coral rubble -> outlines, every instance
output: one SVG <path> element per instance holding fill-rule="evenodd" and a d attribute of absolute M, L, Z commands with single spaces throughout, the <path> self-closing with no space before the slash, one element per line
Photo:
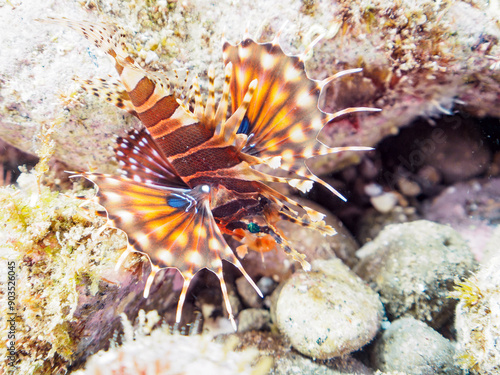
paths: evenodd
<path fill-rule="evenodd" d="M 171 328 L 167 325 L 151 330 L 152 326 L 160 319 L 156 312 L 152 311 L 146 316 L 142 310 L 138 318 L 143 321 L 140 326 L 134 329 L 126 317 L 122 316 L 126 334 L 122 345 L 100 352 L 89 359 L 84 370 L 76 371 L 74 375 L 96 375 L 100 374 L 119 375 L 153 374 L 158 375 L 182 374 L 189 375 L 203 374 L 210 375 L 234 375 L 238 374 L 259 375 L 267 374 L 273 362 L 270 357 L 260 356 L 259 351 L 255 349 L 249 349 L 238 352 L 234 351 L 239 341 L 235 335 L 226 339 L 224 344 L 214 342 L 207 336 L 183 336 L 178 333 L 171 333 Z"/>

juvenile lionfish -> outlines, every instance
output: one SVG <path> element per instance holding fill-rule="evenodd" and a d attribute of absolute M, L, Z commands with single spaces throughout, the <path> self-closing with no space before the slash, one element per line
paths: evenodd
<path fill-rule="evenodd" d="M 203 103 L 197 76 L 193 80 L 191 88 L 172 83 L 165 74 L 144 69 L 127 54 L 120 29 L 106 24 L 70 21 L 65 19 L 51 19 L 47 22 L 63 24 L 79 32 L 113 58 L 123 89 L 107 92 L 106 97 L 120 108 L 126 108 L 144 124 L 142 131 L 131 130 L 126 137 L 117 138 L 114 151 L 121 170 L 120 176 L 87 172 L 76 174 L 94 182 L 98 187 L 97 200 L 106 210 L 108 220 L 104 227 L 117 227 L 128 234 L 128 247 L 120 258 L 118 268 L 131 252 L 141 252 L 149 258 L 152 269 L 145 286 L 144 297 L 148 296 L 155 275 L 162 269 L 176 268 L 185 279 L 176 310 L 176 323 L 180 323 L 183 304 L 191 280 L 200 269 L 207 268 L 216 274 L 219 279 L 227 312 L 235 330 L 236 326 L 223 275 L 222 259 L 236 266 L 261 297 L 262 293 L 247 273 L 222 234 L 230 235 L 242 244 L 237 250 L 267 251 L 279 246 L 306 270 L 310 268 L 304 256 L 293 249 L 276 225 L 279 220 L 287 220 L 330 236 L 336 232 L 322 220 L 324 215 L 298 203 L 268 186 L 268 182 L 286 183 L 303 191 L 308 191 L 314 182 L 318 182 L 343 199 L 342 195 L 309 171 L 305 163 L 308 158 L 349 150 L 371 150 L 369 147 L 329 147 L 317 141 L 317 135 L 328 122 L 348 113 L 378 110 L 364 107 L 348 108 L 332 114 L 324 113 L 317 105 L 323 88 L 334 79 L 362 69 L 345 70 L 321 81 L 309 79 L 305 71 L 303 60 L 318 38 L 299 56 L 286 55 L 278 44 L 279 33 L 271 43 L 258 43 L 249 38 L 234 46 L 225 41 L 223 48 L 225 74 L 222 95 L 216 108 L 213 66 L 208 71 L 208 99 Z M 284 178 L 263 173 L 253 168 L 263 164 L 289 172 L 294 177 Z"/>

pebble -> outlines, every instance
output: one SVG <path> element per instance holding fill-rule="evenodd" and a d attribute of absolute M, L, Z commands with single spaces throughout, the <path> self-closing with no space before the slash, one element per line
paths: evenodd
<path fill-rule="evenodd" d="M 235 282 L 238 293 L 241 298 L 242 302 L 247 306 L 254 308 L 261 308 L 263 305 L 263 299 L 257 294 L 255 290 L 245 277 L 240 277 Z"/>
<path fill-rule="evenodd" d="M 432 187 L 440 183 L 441 181 L 441 175 L 439 171 L 434 167 L 429 165 L 426 165 L 419 169 L 417 173 L 417 176 L 424 181 L 425 181 L 425 185 Z"/>
<path fill-rule="evenodd" d="M 455 279 L 467 276 L 475 268 L 476 264 L 467 244 L 457 232 L 448 226 L 422 220 L 407 223 L 390 225 L 384 228 L 376 238 L 362 247 L 357 253 L 360 261 L 353 270 L 371 285 L 373 289 L 379 293 L 389 319 L 392 320 L 407 315 L 426 322 L 432 327 L 440 327 L 452 314 L 456 302 L 448 298 Z"/>
<path fill-rule="evenodd" d="M 265 297 L 271 294 L 276 288 L 278 284 L 271 278 L 269 277 L 262 277 L 257 283 L 257 285 Z"/>
<path fill-rule="evenodd" d="M 380 185 L 376 183 L 370 183 L 364 186 L 364 190 L 365 194 L 371 197 L 374 197 L 382 194 L 383 192 L 383 187 Z"/>
<path fill-rule="evenodd" d="M 391 192 L 387 192 L 380 195 L 371 197 L 370 200 L 371 203 L 376 210 L 382 213 L 387 213 L 391 211 L 397 205 L 398 201 L 398 197 L 395 193 Z"/>
<path fill-rule="evenodd" d="M 378 295 L 369 288 L 346 266 L 338 259 L 313 261 L 311 272 L 298 272 L 292 275 L 283 285 L 276 302 L 275 312 L 276 316 L 276 323 L 281 332 L 289 339 L 293 347 L 302 354 L 313 358 L 326 359 L 344 355 L 359 349 L 371 341 L 379 329 L 383 313 L 383 308 Z"/>
<path fill-rule="evenodd" d="M 409 375 L 420 375 L 435 374 L 444 375 L 461 374 L 461 370 L 454 365 L 454 347 L 451 342 L 442 336 L 426 324 L 413 318 L 409 317 L 395 320 L 376 343 L 372 355 L 373 362 L 378 370 L 386 372 L 399 371 Z"/>
<path fill-rule="evenodd" d="M 264 309 L 250 308 L 241 311 L 238 317 L 238 332 L 241 333 L 253 330 L 264 330 L 269 328 L 271 321 L 270 312 Z"/>
<path fill-rule="evenodd" d="M 402 194 L 408 197 L 414 197 L 419 195 L 422 191 L 421 186 L 420 188 L 419 184 L 404 177 L 402 177 L 397 180 L 397 185 Z"/>

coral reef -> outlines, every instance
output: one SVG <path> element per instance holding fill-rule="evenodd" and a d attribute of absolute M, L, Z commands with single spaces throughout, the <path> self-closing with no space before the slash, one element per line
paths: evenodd
<path fill-rule="evenodd" d="M 125 242 L 124 233 L 114 230 L 99 230 L 105 221 L 92 209 L 86 210 L 81 207 L 82 201 L 54 191 L 38 183 L 37 173 L 23 173 L 17 181 L 18 187 L 10 186 L 0 188 L 0 200 L 2 207 L 0 214 L 1 238 L 0 255 L 2 262 L 2 298 L 0 302 L 1 336 L 6 341 L 11 327 L 7 321 L 10 312 L 15 314 L 14 345 L 15 358 L 13 362 L 19 374 L 51 374 L 64 373 L 70 363 L 77 364 L 95 351 L 107 347 L 119 324 L 118 313 L 123 312 L 135 316 L 140 308 L 155 308 L 164 313 L 171 302 L 171 285 L 167 277 L 163 286 L 158 284 L 153 292 L 167 295 L 163 299 L 148 301 L 142 297 L 144 268 L 140 257 L 130 257 L 125 271 L 116 272 L 114 268 Z M 15 264 L 12 269 L 15 278 L 14 305 L 7 304 L 7 264 Z M 9 368 L 2 352 L 2 368 Z"/>
<path fill-rule="evenodd" d="M 474 275 L 457 284 L 452 296 L 459 299 L 456 309 L 457 351 L 457 359 L 463 368 L 470 370 L 472 374 L 491 375 L 500 373 L 500 350 L 497 343 L 500 332 L 500 258 L 498 254 L 491 259 Z"/>
<path fill-rule="evenodd" d="M 0 213 L 2 244 L 1 251 L 2 259 L 16 263 L 17 280 L 16 311 L 17 315 L 16 344 L 20 359 L 16 364 L 22 373 L 30 374 L 48 370 L 46 366 L 52 366 L 55 371 L 65 362 L 70 360 L 77 344 L 68 329 L 70 323 L 74 318 L 78 302 L 78 287 L 84 278 L 90 279 L 90 293 L 97 293 L 103 266 L 91 267 L 96 264 L 106 265 L 113 251 L 106 251 L 108 247 L 113 248 L 112 242 L 98 246 L 96 241 L 89 243 L 88 239 L 93 231 L 91 219 L 98 223 L 95 217 L 89 219 L 78 213 L 79 202 L 44 188 L 38 194 L 35 176 L 29 173 L 21 176 L 18 182 L 23 188 L 6 187 L 0 190 L 3 209 Z M 2 303 L 2 317 L 6 317 L 6 304 Z M 4 319 L 2 327 L 6 328 Z"/>
<path fill-rule="evenodd" d="M 255 364 L 259 356 L 273 356 L 272 374 L 305 374 L 372 373 L 379 359 L 368 358 L 369 347 L 334 359 L 317 334 L 313 355 L 328 358 L 317 362 L 300 354 L 278 327 L 275 308 L 282 289 L 293 284 L 296 295 L 280 303 L 310 311 L 311 304 L 304 304 L 304 292 L 315 303 L 323 299 L 323 308 L 331 277 L 314 269 L 312 276 L 321 288 L 311 287 L 280 252 L 249 253 L 245 260 L 250 273 L 264 292 L 265 300 L 258 299 L 246 282 L 232 282 L 242 274 L 229 270 L 228 285 L 231 303 L 239 314 L 240 334 L 218 335 L 217 344 L 204 337 L 182 337 L 170 334 L 165 324 L 158 328 L 158 316 L 172 322 L 179 286 L 170 275 L 157 279 L 147 300 L 142 295 L 149 266 L 136 254 L 129 257 L 121 270 L 114 270 L 126 237 L 119 230 L 99 230 L 104 222 L 92 206 L 81 207 L 82 201 L 52 190 L 61 183 L 61 175 L 47 160 L 52 156 L 76 170 L 114 171 L 117 167 L 107 146 L 137 123 L 133 117 L 82 91 L 82 80 L 114 75 L 114 67 L 94 48 L 75 33 L 33 21 L 50 16 L 102 21 L 125 27 L 128 51 L 141 65 L 166 70 L 187 68 L 199 74 L 204 89 L 208 65 L 215 63 L 216 77 L 222 77 L 222 32 L 232 43 L 243 39 L 245 26 L 262 41 L 270 40 L 288 19 L 279 42 L 289 54 L 299 52 L 319 34 L 325 34 L 306 63 L 309 76 L 320 79 L 346 68 L 362 67 L 364 72 L 346 77 L 325 91 L 321 106 L 328 111 L 358 105 L 382 107 L 380 115 L 355 115 L 324 129 L 320 139 L 330 145 L 375 145 L 382 139 L 399 132 L 400 136 L 337 175 L 333 185 L 351 194 L 341 222 L 330 214 L 326 219 L 340 234 L 326 240 L 301 228 L 292 230 L 289 237 L 310 260 L 339 258 L 369 282 L 379 294 L 392 323 L 382 320 L 380 334 L 373 339 L 377 349 L 387 345 L 387 337 L 406 321 L 398 339 L 413 331 L 419 339 L 429 337 L 442 344 L 439 359 L 453 370 L 450 344 L 432 329 L 401 315 L 409 315 L 440 329 L 457 349 L 454 361 L 472 374 L 489 375 L 499 373 L 498 330 L 499 323 L 498 192 L 500 157 L 496 133 L 485 134 L 486 127 L 475 129 L 473 116 L 500 116 L 499 9 L 497 1 L 409 0 L 388 3 L 381 0 L 304 0 L 219 2 L 148 0 L 32 1 L 0 0 L 0 29 L 3 38 L 0 53 L 0 139 L 42 159 L 35 172 L 23 172 L 16 186 L 0 187 L 0 337 L 4 340 L 12 329 L 11 313 L 17 313 L 14 361 L 19 374 L 102 373 L 114 372 L 136 374 L 178 366 L 222 373 L 267 373 L 271 363 Z M 202 312 L 204 329 L 227 333 L 228 324 L 223 315 L 217 281 L 203 275 L 192 287 L 186 302 L 185 321 L 193 321 L 193 308 Z M 35 160 L 1 145 L 1 183 L 9 184 L 19 164 L 35 165 Z M 359 160 L 359 155 L 342 154 L 330 159 L 320 158 L 310 165 L 315 172 L 329 173 Z M 402 347 L 397 345 L 382 369 L 396 375 Z M 387 223 L 412 221 L 423 218 L 450 226 L 464 236 L 467 245 L 448 227 L 427 222 L 388 228 Z M 325 207 L 334 210 L 340 203 L 314 190 L 312 196 Z M 346 353 L 367 343 L 372 336 L 344 340 Z M 364 301 L 346 292 L 352 302 L 339 301 L 334 307 L 345 312 Z M 437 357 L 420 347 L 415 351 L 428 366 Z M 9 351 L 1 349 L 0 374 L 9 369 Z M 8 282 L 11 273 L 15 273 L 15 303 L 10 304 Z M 357 241 L 367 242 L 368 249 L 358 253 L 365 256 L 358 265 Z M 473 276 L 476 264 L 466 248 L 471 247 L 482 264 Z M 434 125 L 433 118 L 460 109 L 461 116 L 445 116 Z M 450 295 L 458 300 L 452 327 L 453 299 L 449 296 L 454 280 L 456 289 Z M 422 120 L 407 130 L 400 130 L 419 116 Z M 78 186 L 73 189 L 89 197 L 94 193 Z M 380 313 L 371 327 L 376 331 L 382 318 Z M 133 322 L 139 315 L 139 326 L 132 327 L 123 313 Z M 123 346 L 119 338 L 123 324 L 125 332 Z M 343 224 L 359 234 L 355 239 Z M 47 185 L 44 173 L 54 174 Z"/>
<path fill-rule="evenodd" d="M 56 157 L 74 168 L 100 167 L 105 172 L 116 167 L 109 161 L 111 154 L 108 149 L 111 134 L 121 134 L 136 122 L 133 118 L 113 108 L 101 105 L 99 99 L 81 94 L 78 83 L 71 80 L 75 74 L 85 79 L 113 75 L 111 63 L 106 64 L 100 53 L 85 43 L 76 34 L 30 21 L 48 15 L 102 21 L 125 26 L 129 35 L 128 50 L 143 64 L 169 69 L 185 67 L 198 73 L 203 81 L 209 63 L 215 63 L 218 78 L 222 75 L 220 42 L 223 31 L 230 41 L 242 39 L 245 24 L 251 32 L 261 30 L 262 38 L 269 40 L 283 24 L 283 19 L 291 22 L 282 35 L 282 45 L 291 52 L 301 49 L 320 33 L 326 35 L 307 64 L 311 76 L 318 79 L 350 67 L 363 67 L 363 73 L 345 78 L 326 92 L 324 108 L 329 109 L 355 105 L 378 106 L 384 111 L 378 116 L 359 115 L 324 130 L 322 137 L 329 145 L 374 145 L 386 135 L 396 133 L 400 128 L 419 116 L 428 117 L 450 112 L 456 103 L 461 103 L 464 110 L 476 115 L 498 116 L 498 99 L 499 79 L 496 58 L 498 51 L 497 40 L 500 35 L 493 11 L 495 6 L 482 1 L 404 1 L 388 4 L 383 1 L 314 1 L 285 0 L 274 4 L 262 0 L 214 5 L 200 0 L 177 2 L 139 0 L 127 2 L 121 0 L 77 2 L 55 0 L 49 3 L 39 2 L 3 3 L 0 17 L 3 39 L 0 73 L 2 105 L 0 113 L 0 137 L 26 151 L 33 151 L 32 139 L 42 120 L 64 118 L 65 125 L 56 136 Z M 339 167 L 337 158 L 318 160 L 314 166 L 318 172 L 327 172 Z M 359 155 L 345 155 L 341 158 L 359 159 Z"/>

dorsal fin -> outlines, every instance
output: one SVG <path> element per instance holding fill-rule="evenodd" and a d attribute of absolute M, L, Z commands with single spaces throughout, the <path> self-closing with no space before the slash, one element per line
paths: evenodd
<path fill-rule="evenodd" d="M 116 69 L 120 76 L 120 80 L 126 91 L 136 115 L 158 143 L 163 152 L 161 138 L 182 126 L 194 124 L 198 121 L 195 116 L 179 106 L 178 100 L 183 100 L 187 95 L 186 81 L 180 84 L 176 78 L 174 83 L 164 74 L 146 70 L 136 63 L 127 53 L 124 43 L 124 32 L 118 27 L 97 22 L 74 21 L 63 18 L 50 18 L 42 22 L 65 25 L 79 32 L 114 59 Z"/>
<path fill-rule="evenodd" d="M 137 114 L 128 94 L 125 88 L 121 82 L 118 82 L 101 78 L 96 79 L 88 79 L 84 80 L 78 79 L 74 79 L 86 92 L 90 94 L 101 98 L 107 102 L 116 106 L 121 109 L 125 110 L 136 117 Z"/>
<path fill-rule="evenodd" d="M 297 174 L 302 177 L 324 184 L 331 191 L 343 199 L 342 195 L 311 173 L 304 164 L 305 160 L 312 157 L 349 150 L 354 151 L 369 150 L 365 147 L 356 147 L 330 148 L 317 141 L 317 135 L 327 123 L 341 116 L 355 112 L 380 111 L 375 108 L 357 107 L 345 109 L 332 114 L 325 113 L 318 106 L 318 101 L 324 87 L 333 80 L 348 74 L 360 72 L 360 69 L 353 69 L 337 73 L 333 76 L 321 81 L 312 80 L 306 75 L 303 58 L 320 39 L 316 38 L 302 55 L 294 56 L 286 55 L 278 44 L 276 36 L 273 42 L 260 44 L 250 39 L 243 40 L 240 44 L 234 46 L 226 42 L 223 47 L 224 62 L 232 65 L 231 95 L 233 112 L 237 110 L 244 101 L 248 85 L 257 78 L 258 83 L 242 123 L 242 130 L 247 136 L 246 143 L 242 145 L 242 152 L 259 157 L 264 160 L 280 161 L 280 168 Z M 295 186 L 306 191 L 310 185 L 304 182 L 296 182 Z"/>

